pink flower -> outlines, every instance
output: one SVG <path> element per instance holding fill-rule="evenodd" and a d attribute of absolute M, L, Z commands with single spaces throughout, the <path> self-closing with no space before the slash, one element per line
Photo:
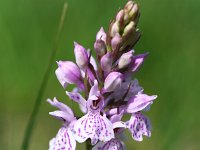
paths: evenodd
<path fill-rule="evenodd" d="M 50 140 L 49 146 L 49 150 L 61 149 L 68 150 L 75 150 L 76 146 L 76 143 L 72 130 L 71 130 L 76 119 L 72 110 L 66 105 L 60 102 L 55 98 L 54 97 L 53 101 L 49 99 L 47 100 L 51 105 L 60 109 L 60 110 L 48 113 L 58 119 L 63 121 L 64 124 L 63 125 L 60 129 L 57 134 L 54 138 Z"/>
<path fill-rule="evenodd" d="M 143 139 L 142 135 L 144 135 L 148 137 L 152 136 L 151 135 L 151 127 L 149 119 L 140 112 L 132 114 L 131 118 L 128 122 L 127 125 L 129 130 L 132 134 L 132 138 L 137 141 L 142 141 Z"/>
<path fill-rule="evenodd" d="M 93 86 L 90 91 L 89 97 L 87 101 L 87 110 L 88 110 L 87 114 L 82 117 L 76 121 L 76 122 L 74 125 L 74 130 L 75 134 L 74 135 L 76 140 L 81 143 L 85 141 L 89 138 L 91 139 L 91 144 L 94 145 L 99 141 L 97 140 L 104 141 L 108 141 L 113 138 L 114 138 L 114 133 L 112 124 L 108 119 L 104 113 L 103 117 L 100 113 L 103 106 L 103 99 L 100 97 L 98 89 L 98 84 L 96 80 Z"/>

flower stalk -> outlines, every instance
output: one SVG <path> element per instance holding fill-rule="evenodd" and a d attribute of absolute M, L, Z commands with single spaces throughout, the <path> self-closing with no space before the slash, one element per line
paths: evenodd
<path fill-rule="evenodd" d="M 44 92 L 46 88 L 48 81 L 51 70 L 55 57 L 58 46 L 58 44 L 60 40 L 60 35 L 62 31 L 64 22 L 65 16 L 67 9 L 67 3 L 65 3 L 63 7 L 63 8 L 62 12 L 58 29 L 54 44 L 52 49 L 51 54 L 49 61 L 48 66 L 42 80 L 42 82 L 39 89 L 38 94 L 35 101 L 34 107 L 28 122 L 25 132 L 21 148 L 23 150 L 28 150 L 29 146 L 29 145 L 33 131 L 36 120 L 39 110 L 42 100 Z"/>

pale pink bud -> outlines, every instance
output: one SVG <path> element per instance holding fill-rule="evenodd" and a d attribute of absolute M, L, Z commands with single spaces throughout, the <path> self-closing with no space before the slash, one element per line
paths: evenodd
<path fill-rule="evenodd" d="M 108 72 L 111 70 L 113 61 L 113 57 L 111 53 L 112 52 L 108 52 L 108 53 L 104 55 L 101 59 L 101 62 L 100 60 L 102 70 Z"/>
<path fill-rule="evenodd" d="M 103 28 L 104 27 L 101 27 L 96 36 L 96 40 L 101 40 L 105 42 L 106 44 L 106 34 Z"/>
<path fill-rule="evenodd" d="M 68 83 L 71 84 L 80 84 L 81 80 L 81 74 L 80 70 L 76 64 L 70 61 L 59 61 L 57 62 L 58 66 L 58 67 L 55 72 L 58 79 L 61 84 L 65 89 Z"/>
<path fill-rule="evenodd" d="M 110 35 L 112 36 L 110 37 L 114 37 L 118 32 L 119 34 L 120 29 L 119 28 L 119 22 L 117 20 L 112 26 Z"/>
<path fill-rule="evenodd" d="M 94 42 L 94 47 L 97 54 L 97 55 L 101 57 L 102 56 L 106 53 L 106 46 L 104 41 L 99 39 L 100 40 L 96 40 L 95 44 Z"/>
<path fill-rule="evenodd" d="M 119 45 L 122 41 L 122 39 L 120 35 L 120 34 L 117 33 L 113 38 L 112 37 L 111 44 L 112 50 L 115 50 Z"/>
<path fill-rule="evenodd" d="M 121 69 L 126 67 L 132 62 L 133 56 L 133 52 L 135 51 L 132 50 L 128 52 L 123 54 L 120 58 L 118 64 L 118 68 Z"/>
<path fill-rule="evenodd" d="M 74 43 L 74 51 L 76 62 L 79 67 L 79 68 L 84 69 L 87 67 L 89 60 L 87 52 L 85 48 L 79 44 L 75 42 Z"/>
<path fill-rule="evenodd" d="M 123 19 L 124 15 L 124 10 L 120 10 L 117 14 L 116 17 L 116 21 L 120 21 L 119 22 Z"/>
<path fill-rule="evenodd" d="M 104 90 L 107 92 L 111 92 L 117 89 L 121 86 L 122 80 L 122 74 L 118 72 L 111 72 L 106 78 L 104 84 Z"/>

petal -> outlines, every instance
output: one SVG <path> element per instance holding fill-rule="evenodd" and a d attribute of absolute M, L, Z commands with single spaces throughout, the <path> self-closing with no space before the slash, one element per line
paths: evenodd
<path fill-rule="evenodd" d="M 113 122 L 113 127 L 114 129 L 119 128 L 126 128 L 127 127 L 125 123 L 121 121 L 119 121 L 114 123 Z"/>
<path fill-rule="evenodd" d="M 100 40 L 103 40 L 106 44 L 106 34 L 103 28 L 104 27 L 101 27 L 96 36 L 96 40 L 102 39 Z"/>
<path fill-rule="evenodd" d="M 93 56 L 90 56 L 90 62 L 92 65 L 95 71 L 97 71 L 97 65 L 95 60 Z"/>
<path fill-rule="evenodd" d="M 106 92 L 111 92 L 119 88 L 120 88 L 122 81 L 122 77 L 123 75 L 119 72 L 111 72 L 106 78 L 104 84 L 104 88 Z"/>
<path fill-rule="evenodd" d="M 100 61 L 101 67 L 103 71 L 107 72 L 107 73 L 111 71 L 112 67 L 113 59 L 113 57 L 111 52 L 109 52 L 103 56 Z"/>
<path fill-rule="evenodd" d="M 66 80 L 65 76 L 63 72 L 59 67 L 55 72 L 56 75 L 58 80 L 63 87 L 64 88 L 66 88 L 69 82 L 67 81 Z"/>
<path fill-rule="evenodd" d="M 132 66 L 132 72 L 133 72 L 137 71 L 144 61 L 145 57 L 149 54 L 147 53 L 143 54 L 142 54 L 135 56 L 134 55 Z"/>
<path fill-rule="evenodd" d="M 123 142 L 122 143 L 119 139 L 115 138 L 116 139 L 111 139 L 110 141 L 103 143 L 104 142 L 100 142 L 91 149 L 93 150 L 125 150 L 125 148 Z"/>
<path fill-rule="evenodd" d="M 62 111 L 52 111 L 54 112 L 49 112 L 50 115 L 60 120 L 66 122 L 64 123 L 69 123 L 73 121 L 74 120 L 75 120 L 77 119 L 73 116 L 71 116 L 66 113 Z"/>
<path fill-rule="evenodd" d="M 105 116 L 101 116 L 100 113 L 95 113 L 89 112 L 89 113 L 82 117 L 78 120 L 77 121 L 74 125 L 75 137 L 77 141 L 81 143 L 85 141 L 89 138 L 91 139 L 92 146 L 96 144 L 98 140 L 103 141 L 108 141 L 113 138 L 114 138 L 114 133 L 113 129 L 112 124 Z"/>
<path fill-rule="evenodd" d="M 122 55 L 119 59 L 118 66 L 119 69 L 125 68 L 126 67 L 131 63 L 133 56 L 134 51 L 132 50 L 129 51 L 123 54 Z"/>
<path fill-rule="evenodd" d="M 82 112 L 85 113 L 87 112 L 86 104 L 86 100 L 77 92 L 70 92 L 66 91 L 66 93 L 69 97 L 71 99 L 78 103 Z"/>
<path fill-rule="evenodd" d="M 52 138 L 49 142 L 49 150 L 53 150 L 53 146 L 55 145 L 56 138 Z"/>
<path fill-rule="evenodd" d="M 76 42 L 74 42 L 74 51 L 76 62 L 76 64 L 80 67 L 78 68 L 85 69 L 88 65 L 89 59 L 86 49 L 81 45 Z"/>
<path fill-rule="evenodd" d="M 137 95 L 132 97 L 128 102 L 127 110 L 125 110 L 129 113 L 134 113 L 142 110 L 146 107 L 153 102 L 153 99 L 154 101 L 157 97 L 156 95 L 150 96 L 149 96 L 145 94 L 140 93 L 138 94 Z"/>
<path fill-rule="evenodd" d="M 58 79 L 61 84 L 65 89 L 67 84 L 67 83 L 72 84 L 77 84 L 78 82 L 82 82 L 80 69 L 79 68 L 76 64 L 70 61 L 59 61 L 57 62 L 58 66 L 57 70 L 55 72 Z"/>
<path fill-rule="evenodd" d="M 122 38 L 120 34 L 118 33 L 116 34 L 114 34 L 116 35 L 112 38 L 111 43 L 112 50 L 115 51 L 118 47 L 119 49 L 119 46 L 122 42 Z"/>
<path fill-rule="evenodd" d="M 91 88 L 89 93 L 89 97 L 91 97 L 93 95 L 98 96 L 99 94 L 98 83 L 96 79 L 94 82 L 94 84 Z"/>
<path fill-rule="evenodd" d="M 55 98 L 54 97 L 53 102 L 51 99 L 47 99 L 47 103 L 48 102 L 53 106 L 58 108 L 62 111 L 71 116 L 74 117 L 74 114 L 70 107 L 69 107 L 66 105 L 60 102 Z"/>
<path fill-rule="evenodd" d="M 118 115 L 118 113 L 114 115 L 113 114 L 110 118 L 110 121 L 113 123 L 117 122 L 121 120 L 123 116 L 124 110 L 122 110 Z M 119 110 L 118 109 L 118 111 L 119 111 Z"/>
<path fill-rule="evenodd" d="M 75 150 L 76 146 L 76 142 L 73 136 L 73 134 L 68 128 L 64 127 L 62 127 L 58 132 L 55 138 L 52 139 L 49 144 L 49 150 L 57 150 L 59 149 L 62 150 L 60 149 L 65 150 Z"/>
<path fill-rule="evenodd" d="M 132 114 L 132 116 L 128 123 L 128 127 L 130 131 L 132 134 L 132 138 L 137 141 L 142 141 L 143 139 L 142 135 L 144 135 L 148 137 L 152 136 L 151 135 L 151 128 L 149 119 L 141 113 L 140 112 L 138 113 Z"/>
<path fill-rule="evenodd" d="M 116 136 L 121 136 L 124 131 L 127 127 L 126 123 L 121 121 L 119 121 L 114 123 L 113 124 L 114 132 Z"/>
<path fill-rule="evenodd" d="M 96 79 L 91 69 L 92 69 L 94 68 L 90 68 L 90 64 L 89 67 L 87 69 L 87 75 L 91 81 L 94 81 Z"/>

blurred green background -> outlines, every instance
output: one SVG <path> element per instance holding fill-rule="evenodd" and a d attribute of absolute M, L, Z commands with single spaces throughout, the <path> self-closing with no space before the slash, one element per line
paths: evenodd
<path fill-rule="evenodd" d="M 150 111 L 146 113 L 150 118 L 153 126 L 152 137 L 149 139 L 145 138 L 143 142 L 139 143 L 131 140 L 130 134 L 127 134 L 128 138 L 126 142 L 128 149 L 145 150 L 143 149 L 156 150 L 200 150 L 199 138 L 200 132 L 199 128 L 200 124 L 200 101 L 199 94 L 200 84 L 199 80 L 200 74 L 199 60 L 200 52 L 199 48 L 200 44 L 200 14 L 199 10 L 200 6 L 200 1 L 196 0 L 137 0 L 141 9 L 141 15 L 139 27 L 143 34 L 141 39 L 135 48 L 137 53 L 149 51 L 150 54 L 139 73 L 136 75 L 147 94 L 157 94 L 158 98 L 155 102 Z M 64 4 L 64 0 L 0 0 L 0 150 L 16 150 L 20 149 L 24 132 L 44 73 L 46 69 L 56 33 L 61 12 Z M 56 57 L 56 60 L 74 60 L 73 51 L 73 41 L 77 41 L 86 47 L 93 49 L 93 45 L 96 33 L 102 25 L 107 31 L 109 20 L 114 17 L 116 11 L 126 3 L 126 1 L 120 0 L 68 0 L 68 8 L 63 30 Z M 46 89 L 30 146 L 30 150 L 44 150 L 48 148 L 48 140 L 55 136 L 62 123 L 48 115 L 48 111 L 56 110 L 46 102 L 46 99 L 56 97 L 63 102 L 70 103 L 63 89 L 58 82 L 54 73 L 56 67 L 56 63 L 54 63 L 49 82 Z M 78 149 L 84 149 L 82 145 L 78 145 Z"/>

